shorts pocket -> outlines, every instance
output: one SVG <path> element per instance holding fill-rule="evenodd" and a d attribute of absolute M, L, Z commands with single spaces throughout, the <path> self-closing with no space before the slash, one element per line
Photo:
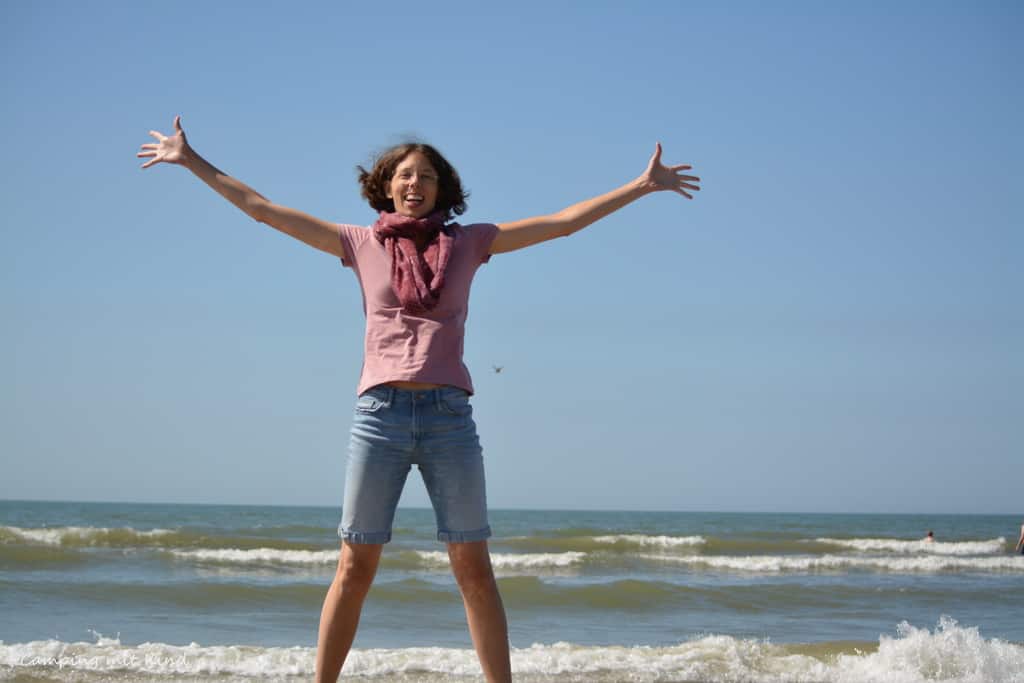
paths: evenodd
<path fill-rule="evenodd" d="M 444 412 L 451 415 L 462 417 L 467 417 L 471 415 L 472 410 L 468 393 L 462 390 L 446 391 L 441 397 L 441 406 Z"/>
<path fill-rule="evenodd" d="M 386 406 L 386 402 L 382 398 L 371 393 L 367 393 L 358 397 L 355 410 L 360 413 L 376 413 L 382 408 Z"/>

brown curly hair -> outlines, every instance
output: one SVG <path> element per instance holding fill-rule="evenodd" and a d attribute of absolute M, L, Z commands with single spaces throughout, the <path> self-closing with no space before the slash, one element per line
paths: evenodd
<path fill-rule="evenodd" d="M 434 209 L 444 212 L 446 220 L 451 220 L 453 215 L 460 215 L 465 212 L 468 193 L 463 190 L 458 173 L 436 148 L 428 144 L 417 142 L 406 142 L 387 149 L 376 157 L 371 170 L 367 170 L 362 166 L 357 166 L 359 182 L 361 186 L 361 194 L 376 211 L 395 212 L 394 201 L 386 196 L 389 184 L 399 163 L 413 152 L 420 152 L 428 159 L 438 174 L 438 195 Z"/>

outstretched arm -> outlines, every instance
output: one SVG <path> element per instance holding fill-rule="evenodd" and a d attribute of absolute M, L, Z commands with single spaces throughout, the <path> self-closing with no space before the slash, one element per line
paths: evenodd
<path fill-rule="evenodd" d="M 645 195 L 660 191 L 673 191 L 689 199 L 693 198 L 689 191 L 698 191 L 700 178 L 680 173 L 692 169 L 690 165 L 664 166 L 661 162 L 662 145 L 658 144 L 643 174 L 634 180 L 605 194 L 575 204 L 553 214 L 498 224 L 499 231 L 492 244 L 490 253 L 494 254 L 516 250 L 561 236 L 567 236 L 614 212 Z"/>
<path fill-rule="evenodd" d="M 180 116 L 176 116 L 174 123 L 175 134 L 166 136 L 156 130 L 148 133 L 159 142 L 142 145 L 137 157 L 151 159 L 142 165 L 143 170 L 157 163 L 169 163 L 183 166 L 191 171 L 213 189 L 256 221 L 270 225 L 280 231 L 322 251 L 341 257 L 343 252 L 337 227 L 333 224 L 297 210 L 275 204 L 249 186 L 219 170 L 196 153 L 189 145 L 180 123 Z"/>

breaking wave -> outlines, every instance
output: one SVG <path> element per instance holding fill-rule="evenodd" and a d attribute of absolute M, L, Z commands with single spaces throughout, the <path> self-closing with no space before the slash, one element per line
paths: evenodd
<path fill-rule="evenodd" d="M 668 646 L 584 646 L 567 643 L 539 644 L 512 650 L 512 667 L 516 680 L 531 683 L 546 681 L 607 683 L 626 680 L 643 683 L 659 681 L 782 683 L 792 681 L 922 683 L 939 680 L 949 683 L 1019 683 L 1024 680 L 1024 647 L 996 639 L 985 639 L 976 628 L 960 626 L 955 620 L 944 616 L 933 631 L 901 622 L 894 636 L 882 635 L 877 643 L 778 644 L 715 634 Z M 44 676 L 50 680 L 101 681 L 114 676 L 139 681 L 166 681 L 174 677 L 199 676 L 240 681 L 309 679 L 314 673 L 315 651 L 307 647 L 204 646 L 194 643 L 183 646 L 162 643 L 122 644 L 119 639 L 94 634 L 95 642 L 69 643 L 55 640 L 0 644 L 0 676 Z M 480 670 L 475 654 L 469 649 L 418 647 L 413 648 L 352 650 L 343 673 L 368 680 L 441 682 L 479 680 Z"/>
<path fill-rule="evenodd" d="M 1006 550 L 1007 542 L 1005 536 L 993 539 L 978 541 L 946 542 L 929 542 L 921 540 L 907 540 L 872 538 L 849 539 L 819 538 L 814 540 L 819 543 L 848 548 L 862 552 L 890 552 L 908 554 L 929 554 L 959 556 L 1004 554 Z"/>
<path fill-rule="evenodd" d="M 643 559 L 680 564 L 689 566 L 749 572 L 802 572 L 855 570 L 902 573 L 927 573 L 957 571 L 966 572 L 1001 572 L 1024 573 L 1024 556 L 987 557 L 983 558 L 973 557 L 865 557 L 838 555 L 810 556 L 689 556 L 643 555 Z"/>

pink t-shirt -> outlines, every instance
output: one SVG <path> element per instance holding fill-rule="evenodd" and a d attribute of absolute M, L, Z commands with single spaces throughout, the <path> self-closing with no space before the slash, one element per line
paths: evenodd
<path fill-rule="evenodd" d="M 414 315 L 403 311 L 392 289 L 390 258 L 381 243 L 374 238 L 372 229 L 341 223 L 339 233 L 344 252 L 343 265 L 353 268 L 361 286 L 366 322 L 363 366 L 357 390 L 358 395 L 377 385 L 392 381 L 404 381 L 451 385 L 474 393 L 469 372 L 463 361 L 464 332 L 471 283 L 478 266 L 490 260 L 489 249 L 499 229 L 494 224 L 452 225 L 455 241 L 437 306 L 430 311 Z"/>

